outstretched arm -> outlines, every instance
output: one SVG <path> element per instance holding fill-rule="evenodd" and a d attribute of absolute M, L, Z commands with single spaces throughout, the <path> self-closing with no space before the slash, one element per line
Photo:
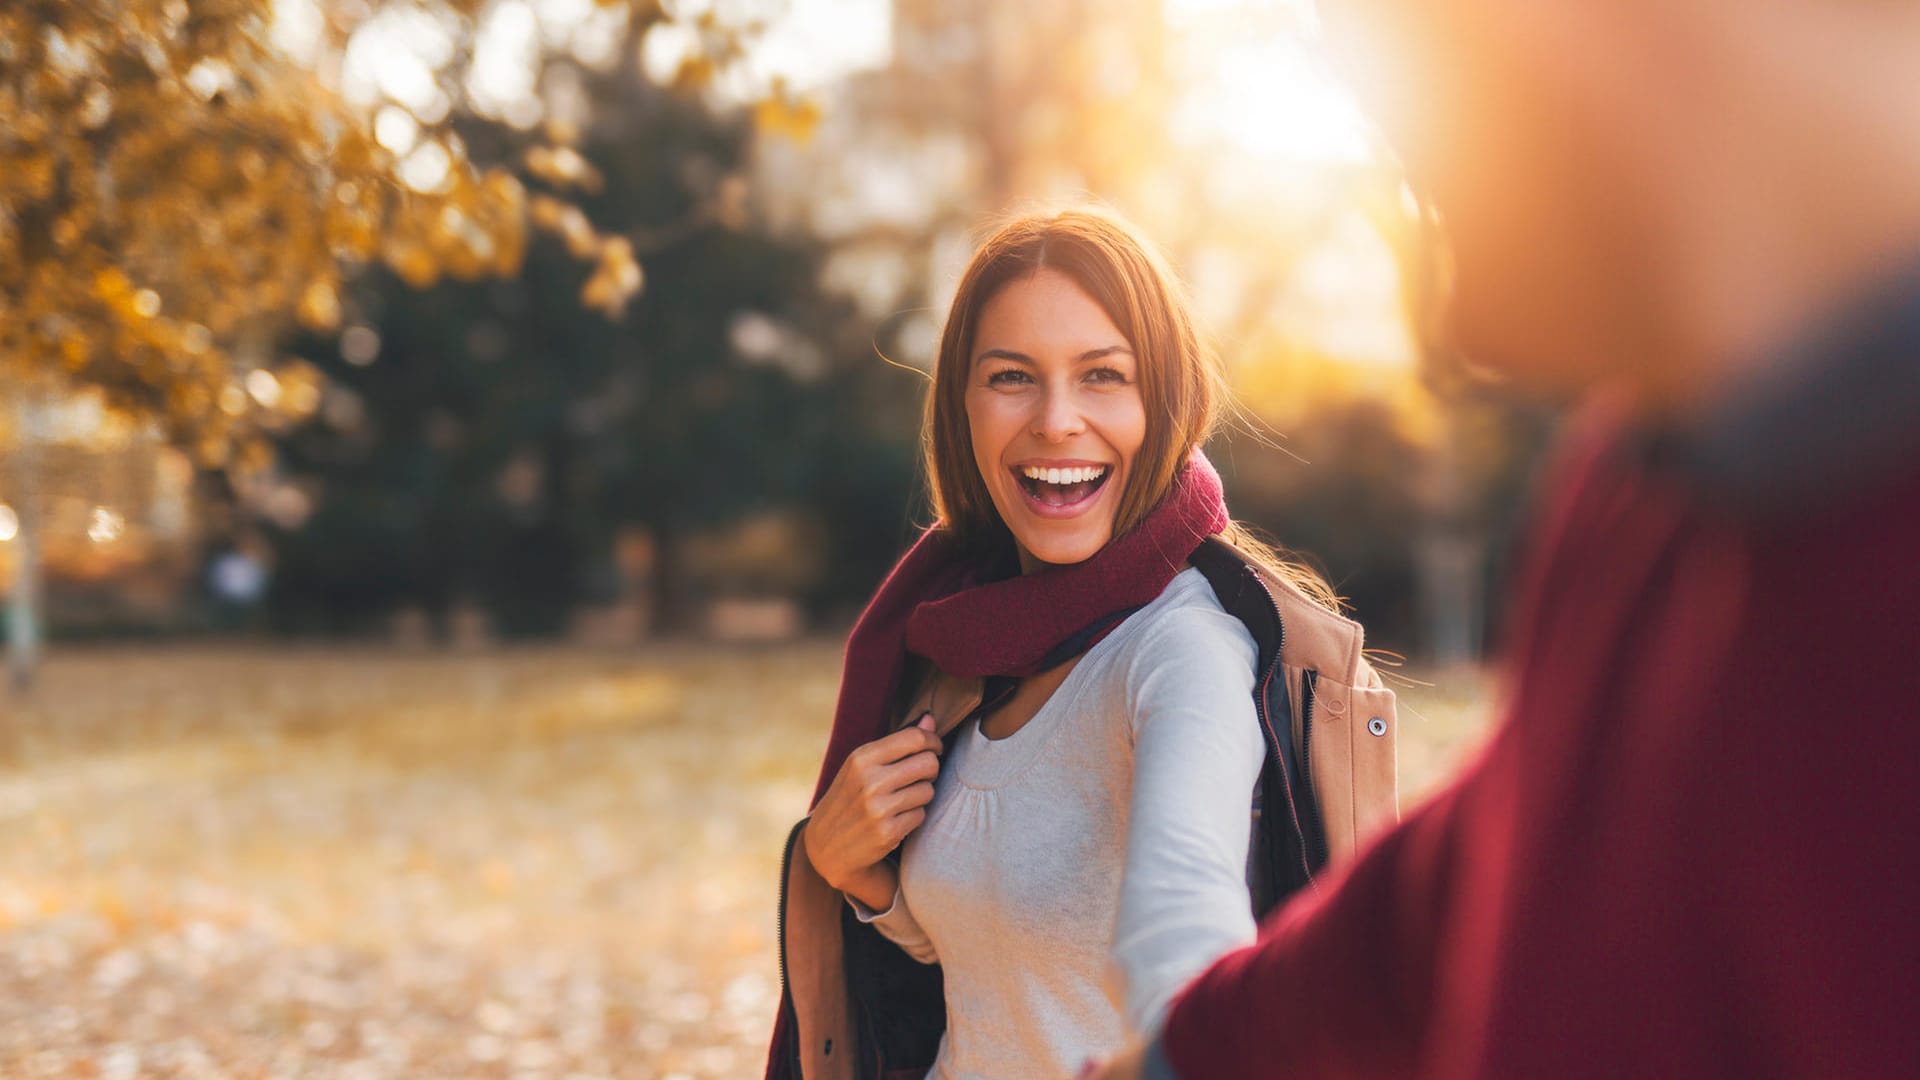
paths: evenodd
<path fill-rule="evenodd" d="M 1219 611 L 1191 611 L 1159 630 L 1129 674 L 1133 766 L 1125 864 L 1114 932 L 1113 959 L 1123 990 L 1123 1009 L 1129 1030 L 1154 1030 L 1180 987 L 1219 956 L 1253 939 L 1255 932 L 1246 877 L 1252 794 L 1265 754 L 1252 699 L 1254 646 L 1240 622 Z"/>
<path fill-rule="evenodd" d="M 1413 1071 L 1429 1025 L 1440 933 L 1455 888 L 1456 820 L 1476 794 L 1478 766 L 1447 791 L 1415 813 L 1342 872 L 1322 880 L 1319 891 L 1303 893 L 1268 919 L 1257 942 L 1227 954 L 1180 992 L 1156 1038 L 1136 1042 L 1105 1065 L 1083 1075 L 1100 1080 L 1208 1080 L 1215 1077 L 1274 1078 L 1308 1075 L 1408 1074 Z"/>

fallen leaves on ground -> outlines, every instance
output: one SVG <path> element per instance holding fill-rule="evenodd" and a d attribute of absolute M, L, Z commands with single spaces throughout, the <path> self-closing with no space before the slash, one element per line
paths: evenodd
<path fill-rule="evenodd" d="M 57 652 L 32 698 L 0 698 L 0 1074 L 9 1077 L 459 1077 L 714 1080 L 757 1075 L 778 993 L 773 912 L 780 844 L 808 796 L 838 683 L 839 642 L 813 641 L 744 651 L 668 644 L 628 653 L 543 648 L 460 655 L 370 649 L 100 648 Z M 1483 724 L 1478 680 L 1462 675 L 1453 691 L 1411 691 L 1402 737 L 1403 788 L 1429 787 Z"/>

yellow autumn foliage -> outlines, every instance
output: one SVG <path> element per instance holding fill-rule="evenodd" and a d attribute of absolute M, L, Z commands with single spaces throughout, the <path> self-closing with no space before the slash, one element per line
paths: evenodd
<path fill-rule="evenodd" d="M 443 179 L 406 184 L 398 157 L 375 138 L 370 115 L 270 42 L 274 0 L 117 0 L 113 3 L 44 1 L 0 6 L 0 381 L 103 389 L 113 407 L 156 417 L 172 435 L 216 461 L 264 407 L 224 392 L 270 359 L 273 337 L 295 324 L 328 331 L 343 319 L 343 288 L 356 271 L 379 260 L 415 286 L 518 272 L 528 244 L 529 195 L 511 172 L 475 168 L 456 138 L 437 139 L 448 163 Z M 559 232 L 576 255 L 597 265 L 591 306 L 617 316 L 640 286 L 638 268 L 575 208 L 556 199 L 536 221 Z M 571 149 L 555 148 L 528 170 L 545 183 L 591 192 L 599 176 Z M 335 65 L 350 33 L 383 5 L 321 3 L 329 51 Z M 440 0 L 437 8 L 454 18 L 473 18 L 482 0 Z M 638 20 L 661 17 L 651 0 L 630 1 Z"/>

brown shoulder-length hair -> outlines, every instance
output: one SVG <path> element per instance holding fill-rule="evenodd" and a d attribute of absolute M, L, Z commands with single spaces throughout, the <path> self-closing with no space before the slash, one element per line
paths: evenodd
<path fill-rule="evenodd" d="M 1145 436 L 1117 508 L 1113 536 L 1128 532 L 1168 495 L 1187 454 L 1213 435 L 1231 398 L 1219 359 L 1200 339 L 1183 287 L 1158 250 L 1127 222 L 1104 209 L 1077 208 L 1018 215 L 999 226 L 979 247 L 962 276 L 941 338 L 926 407 L 923 441 L 933 509 L 939 520 L 962 544 L 985 547 L 1005 536 L 1006 530 L 975 463 L 965 402 L 976 326 L 983 307 L 1005 286 L 1047 268 L 1069 277 L 1096 302 L 1123 335 L 1135 356 L 1146 419 Z M 1328 607 L 1340 607 L 1333 590 L 1317 573 L 1256 538 L 1236 521 L 1218 535 Z"/>

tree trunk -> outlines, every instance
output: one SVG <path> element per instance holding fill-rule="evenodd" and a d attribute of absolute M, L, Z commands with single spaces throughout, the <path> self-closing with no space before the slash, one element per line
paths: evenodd
<path fill-rule="evenodd" d="M 15 398 L 15 444 L 10 478 L 18 527 L 14 540 L 15 571 L 6 623 L 9 648 L 8 666 L 15 692 L 30 690 L 40 651 L 40 561 L 38 548 L 39 504 L 37 485 L 38 443 L 41 420 L 37 401 L 29 390 Z"/>
<path fill-rule="evenodd" d="M 1429 660 L 1440 669 L 1477 662 L 1480 658 L 1484 610 L 1483 570 L 1488 546 L 1482 538 L 1454 529 L 1430 527 L 1415 543 L 1414 553 L 1425 625 L 1424 636 Z"/>

